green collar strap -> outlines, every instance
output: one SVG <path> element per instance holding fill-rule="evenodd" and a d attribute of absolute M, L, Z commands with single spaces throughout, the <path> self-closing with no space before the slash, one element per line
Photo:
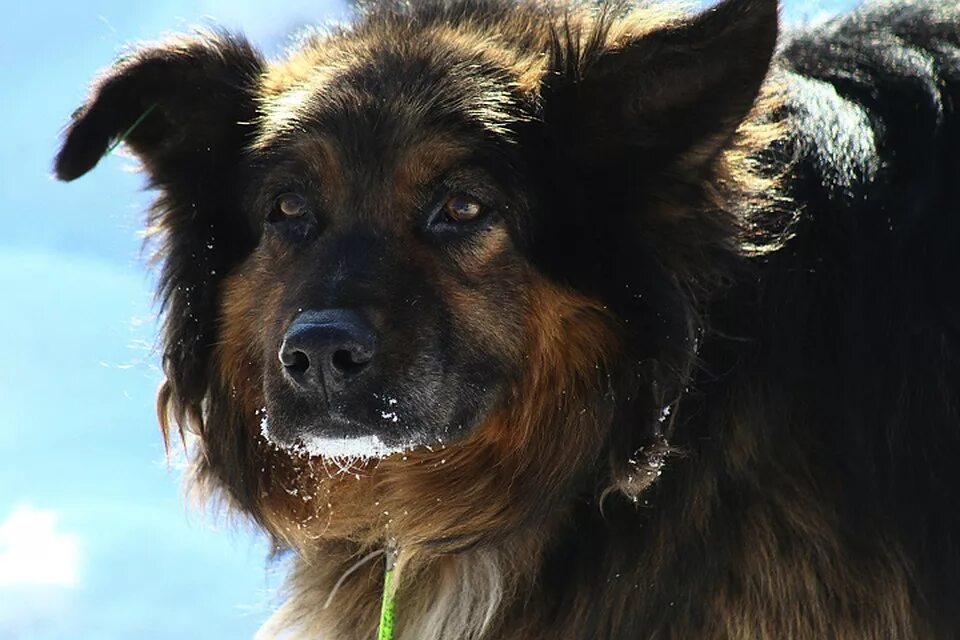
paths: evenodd
<path fill-rule="evenodd" d="M 385 554 L 386 558 L 380 618 L 377 640 L 393 640 L 394 636 L 394 628 L 395 590 L 393 582 L 397 553 L 394 548 L 388 548 Z"/>

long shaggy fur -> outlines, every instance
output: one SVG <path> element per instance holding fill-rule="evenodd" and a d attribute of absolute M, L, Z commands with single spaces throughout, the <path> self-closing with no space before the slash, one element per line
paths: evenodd
<path fill-rule="evenodd" d="M 361 10 L 354 25 L 308 35 L 281 60 L 266 61 L 239 35 L 204 33 L 139 48 L 107 70 L 72 121 L 55 169 L 68 180 L 89 171 L 111 141 L 152 108 L 127 139 L 160 194 L 149 221 L 158 239 L 166 382 L 157 401 L 163 430 L 195 431 L 192 483 L 254 521 L 295 559 L 285 602 L 260 633 L 264 637 L 374 638 L 382 588 L 382 561 L 372 552 L 397 545 L 397 633 L 400 640 L 493 639 L 953 638 L 960 635 L 960 465 L 960 179 L 960 8 L 938 0 L 876 3 L 814 28 L 779 35 L 775 0 L 727 0 L 698 16 L 621 3 L 429 2 L 378 2 Z M 347 460 L 290 452 L 266 437 L 300 419 L 277 385 L 277 346 L 293 314 L 310 305 L 373 307 L 389 365 L 417 375 L 395 375 L 381 395 L 408 412 L 418 446 L 380 460 Z M 439 178 L 468 166 L 490 184 L 499 216 L 473 235 L 443 242 L 409 230 Z M 320 203 L 314 226 L 265 218 L 273 194 L 300 179 Z"/>

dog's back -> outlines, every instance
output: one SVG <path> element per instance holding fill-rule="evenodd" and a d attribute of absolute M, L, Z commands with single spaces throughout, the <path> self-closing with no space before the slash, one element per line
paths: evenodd
<path fill-rule="evenodd" d="M 761 332 L 768 347 L 761 359 L 781 380 L 783 396 L 795 399 L 776 408 L 805 417 L 790 436 L 807 448 L 824 492 L 834 492 L 852 538 L 867 540 L 886 528 L 905 549 L 922 591 L 910 596 L 929 608 L 941 638 L 960 634 L 960 564 L 960 467 L 956 460 L 960 447 L 960 3 L 935 0 L 924 2 L 873 3 L 823 25 L 786 34 L 777 65 L 783 72 L 791 134 L 776 154 L 791 163 L 787 191 L 798 214 L 792 240 L 762 265 Z"/>

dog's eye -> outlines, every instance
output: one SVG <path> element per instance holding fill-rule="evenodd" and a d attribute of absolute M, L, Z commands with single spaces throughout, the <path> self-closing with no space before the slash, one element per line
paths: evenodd
<path fill-rule="evenodd" d="M 305 198 L 295 193 L 286 193 L 277 198 L 274 208 L 274 217 L 277 219 L 289 219 L 298 218 L 304 215 L 308 211 L 307 202 Z"/>
<path fill-rule="evenodd" d="M 454 195 L 449 198 L 444 205 L 444 210 L 448 218 L 455 222 L 466 222 L 474 220 L 481 216 L 484 210 L 483 205 L 476 200 L 468 196 L 460 195 Z"/>

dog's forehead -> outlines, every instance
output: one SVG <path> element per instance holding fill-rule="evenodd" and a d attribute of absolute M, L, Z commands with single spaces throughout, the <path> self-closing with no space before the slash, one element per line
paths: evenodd
<path fill-rule="evenodd" d="M 339 139 L 344 148 L 367 144 L 394 148 L 421 137 L 426 130 L 473 130 L 506 137 L 523 111 L 514 70 L 474 46 L 444 40 L 438 44 L 436 36 L 418 33 L 407 42 L 394 38 L 348 46 L 340 44 L 341 54 L 308 55 L 309 51 L 273 65 L 266 75 L 260 107 L 262 128 L 258 145 L 294 130 L 319 130 Z M 336 48 L 336 42 L 323 45 Z"/>
<path fill-rule="evenodd" d="M 325 186 L 327 196 L 342 202 L 359 197 L 383 199 L 385 190 L 390 190 L 396 198 L 412 198 L 416 191 L 490 146 L 512 143 L 512 126 L 522 118 L 522 108 L 509 72 L 471 50 L 453 47 L 442 49 L 410 43 L 389 42 L 360 48 L 349 55 L 315 57 L 310 64 L 281 62 L 267 76 L 266 86 L 274 88 L 261 96 L 259 125 L 253 148 L 256 153 L 292 158 Z"/>

